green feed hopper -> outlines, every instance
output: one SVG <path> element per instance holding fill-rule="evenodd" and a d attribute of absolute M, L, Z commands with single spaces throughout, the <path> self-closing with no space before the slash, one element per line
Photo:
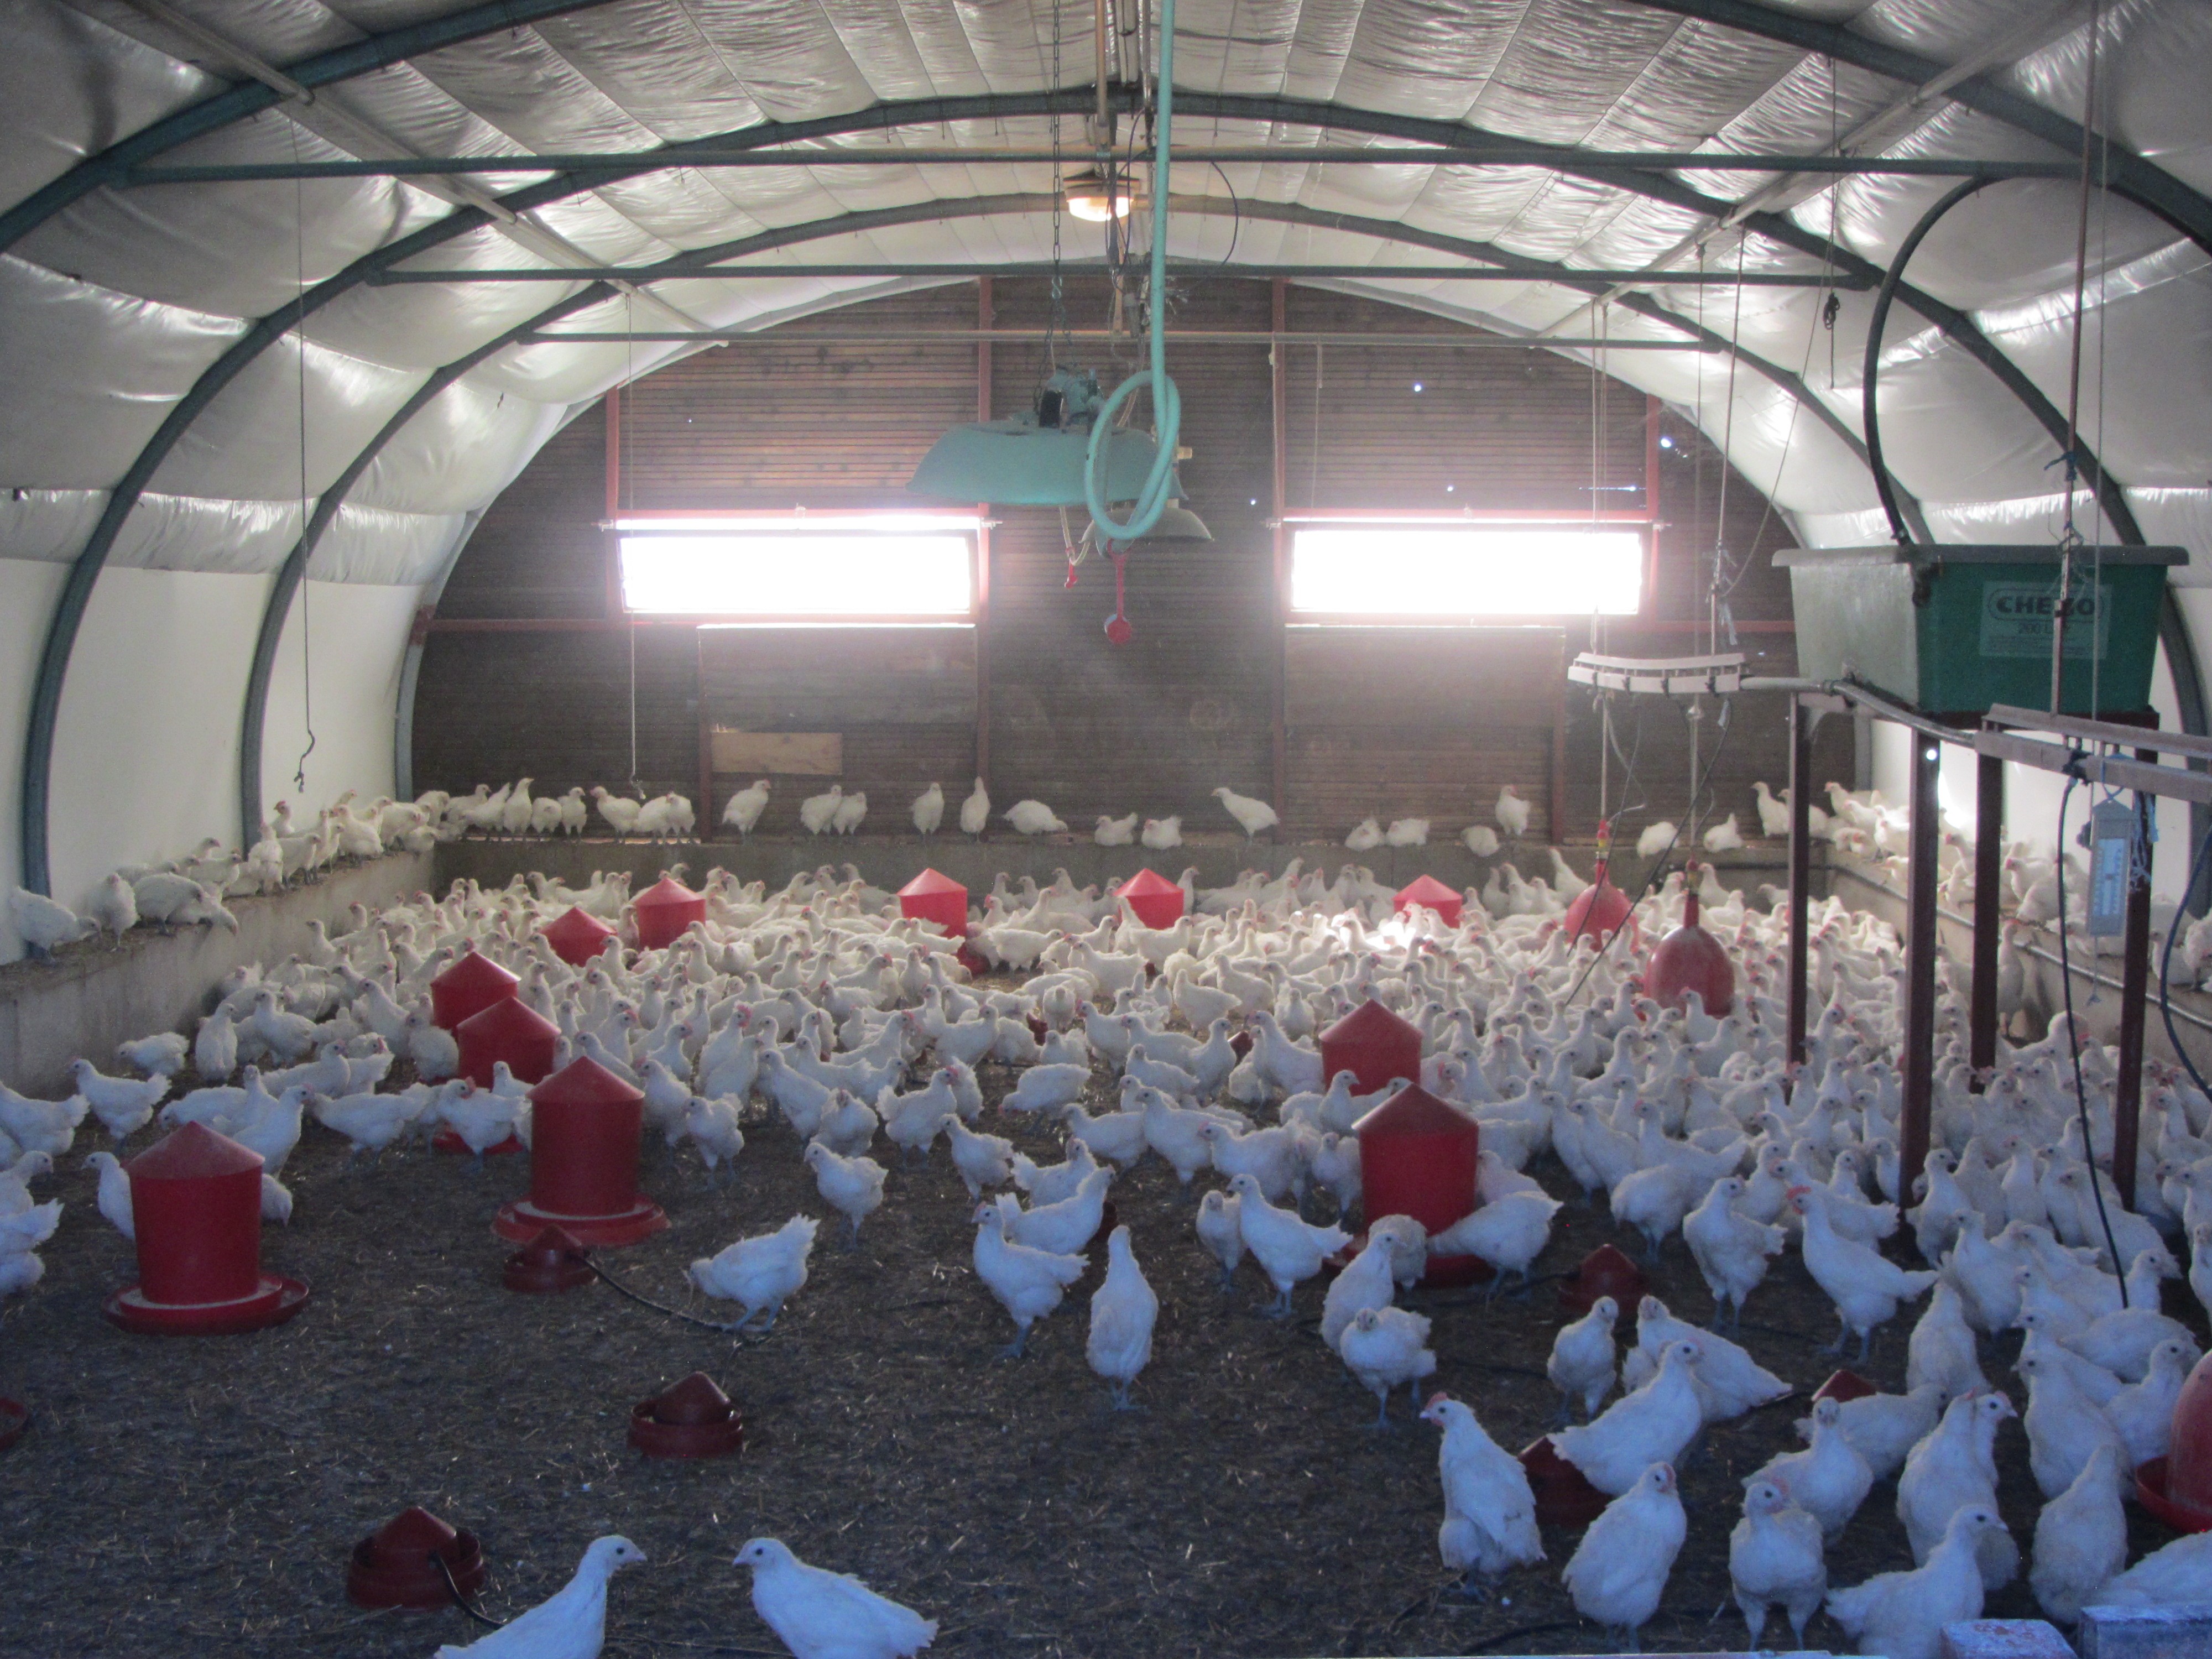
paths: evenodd
<path fill-rule="evenodd" d="M 1938 544 L 1784 550 L 1774 559 L 1790 572 L 1800 675 L 1816 680 L 1855 679 L 1932 715 L 1978 715 L 1997 703 L 2042 709 L 2050 706 L 2053 617 L 2061 574 L 2058 549 L 2037 544 Z M 2067 623 L 2061 712 L 2080 715 L 2148 708 L 2166 568 L 2189 562 L 2181 547 L 2107 547 L 2075 554 L 2072 610 Z"/>

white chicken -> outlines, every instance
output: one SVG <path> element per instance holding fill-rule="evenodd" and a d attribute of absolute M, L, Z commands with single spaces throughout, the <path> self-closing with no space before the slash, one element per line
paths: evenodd
<path fill-rule="evenodd" d="M 85 1099 L 93 1115 L 98 1117 L 114 1141 L 120 1143 L 150 1121 L 155 1109 L 168 1093 L 171 1078 L 164 1073 L 144 1080 L 102 1075 L 88 1060 L 77 1059 L 68 1068 L 75 1092 Z"/>
<path fill-rule="evenodd" d="M 1498 824 L 1505 831 L 1508 837 L 1516 842 L 1526 835 L 1530 820 L 1531 805 L 1510 783 L 1502 786 L 1493 806 L 1493 812 Z"/>
<path fill-rule="evenodd" d="M 823 1200 L 846 1217 L 848 1227 L 847 1249 L 857 1249 L 860 1226 L 864 1218 L 883 1205 L 886 1169 L 867 1157 L 842 1157 L 821 1142 L 810 1140 L 803 1154 L 803 1161 L 814 1174 L 817 1190 Z"/>
<path fill-rule="evenodd" d="M 1669 1344 L 1679 1341 L 1692 1342 L 1699 1358 L 1693 1375 L 1707 1423 L 1729 1420 L 1790 1394 L 1790 1387 L 1785 1381 L 1757 1364 L 1745 1349 L 1726 1339 L 1675 1317 L 1659 1297 L 1646 1295 L 1638 1304 L 1637 1346 L 1626 1356 L 1621 1379 L 1623 1389 L 1638 1389 L 1655 1374 Z"/>
<path fill-rule="evenodd" d="M 1547 1376 L 1563 1395 L 1558 1422 L 1564 1426 L 1574 1405 L 1579 1401 L 1585 1421 L 1592 1419 L 1617 1381 L 1618 1370 L 1614 1330 L 1619 1314 L 1618 1304 L 1611 1296 L 1600 1296 L 1583 1317 L 1562 1327 L 1557 1334 L 1547 1363 Z"/>
<path fill-rule="evenodd" d="M 1696 1439 L 1705 1421 L 1693 1374 L 1700 1356 L 1696 1344 L 1687 1341 L 1669 1343 L 1657 1373 L 1642 1388 L 1625 1395 L 1589 1424 L 1559 1430 L 1550 1437 L 1559 1456 L 1576 1466 L 1597 1490 L 1616 1496 L 1626 1492 L 1651 1462 L 1671 1463 Z"/>
<path fill-rule="evenodd" d="M 1139 839 L 1143 846 L 1151 850 L 1168 850 L 1182 846 L 1181 816 L 1172 816 L 1164 819 L 1146 819 L 1139 832 Z"/>
<path fill-rule="evenodd" d="M 1110 1384 L 1115 1409 L 1131 1410 L 1130 1387 L 1149 1361 L 1159 1299 L 1146 1279 L 1133 1255 L 1127 1225 L 1117 1225 L 1109 1237 L 1109 1261 L 1104 1280 L 1091 1297 L 1085 1356 L 1093 1371 Z"/>
<path fill-rule="evenodd" d="M 919 834 L 926 837 L 935 834 L 942 823 L 945 804 L 944 792 L 940 783 L 933 781 L 910 803 L 910 818 Z"/>
<path fill-rule="evenodd" d="M 1840 1353 L 1845 1337 L 1855 1333 L 1860 1339 L 1860 1359 L 1867 1358 L 1874 1330 L 1893 1317 L 1900 1303 L 1916 1299 L 1937 1280 L 1935 1271 L 1911 1272 L 1896 1267 L 1868 1246 L 1842 1238 L 1830 1224 L 1828 1205 L 1834 1201 L 1825 1188 L 1792 1188 L 1788 1198 L 1792 1207 L 1803 1219 L 1802 1255 L 1807 1270 L 1835 1304 L 1843 1329 L 1836 1343 L 1824 1352 Z"/>
<path fill-rule="evenodd" d="M 1563 1205 L 1540 1192 L 1516 1191 L 1482 1205 L 1443 1231 L 1428 1236 L 1425 1247 L 1429 1256 L 1474 1255 L 1495 1268 L 1488 1293 L 1493 1297 L 1504 1285 L 1504 1274 L 1514 1273 L 1523 1286 L 1528 1282 L 1530 1267 L 1549 1242 L 1552 1220 Z"/>
<path fill-rule="evenodd" d="M 1960 1508 L 1950 1517 L 1942 1538 L 1917 1569 L 1881 1574 L 1855 1587 L 1830 1592 L 1826 1604 L 1828 1613 L 1856 1642 L 1859 1653 L 1893 1659 L 1939 1659 L 1944 1626 L 1979 1617 L 1984 1603 L 1984 1587 L 1975 1553 L 1984 1538 L 2006 1533 L 1994 1506 L 1977 1504 Z"/>
<path fill-rule="evenodd" d="M 2127 1522 L 2120 1496 L 2119 1468 L 2111 1446 L 2099 1447 L 2067 1490 L 2044 1504 L 2034 1530 L 2029 1582 L 2039 1606 L 2053 1620 L 2070 1625 L 2078 1620 L 2081 1607 L 2126 1566 Z"/>
<path fill-rule="evenodd" d="M 1015 1151 L 1012 1140 L 970 1130 L 956 1114 L 946 1116 L 943 1124 L 955 1170 L 961 1176 L 971 1200 L 978 1198 L 985 1187 L 1004 1184 L 1013 1178 Z"/>
<path fill-rule="evenodd" d="M 603 1648 L 608 1584 L 616 1571 L 646 1560 L 644 1553 L 627 1538 L 612 1534 L 597 1539 L 588 1547 L 570 1581 L 551 1597 L 522 1613 L 478 1641 L 466 1645 L 441 1644 L 433 1659 L 597 1659 Z"/>
<path fill-rule="evenodd" d="M 1276 809 L 1267 801 L 1238 793 L 1226 786 L 1214 787 L 1211 793 L 1250 841 L 1261 831 L 1275 826 L 1279 821 Z"/>
<path fill-rule="evenodd" d="M 781 1540 L 763 1537 L 748 1540 L 733 1561 L 752 1572 L 751 1597 L 754 1609 L 798 1659 L 904 1659 L 931 1645 L 938 1631 L 938 1623 L 874 1592 L 855 1577 L 828 1571 L 800 1561 Z"/>
<path fill-rule="evenodd" d="M 1340 1271 L 1326 1289 L 1320 1329 L 1322 1341 L 1334 1351 L 1342 1334 L 1360 1311 L 1389 1307 L 1394 1304 L 1395 1285 L 1391 1240 L 1370 1237 L 1357 1255 Z"/>
<path fill-rule="evenodd" d="M 1096 844 L 1103 847 L 1120 847 L 1131 845 L 1134 840 L 1139 815 L 1132 811 L 1120 819 L 1100 814 L 1097 818 L 1093 838 Z"/>
<path fill-rule="evenodd" d="M 1389 1391 L 1402 1383 L 1417 1390 L 1420 1381 L 1434 1374 L 1437 1364 L 1436 1353 L 1426 1346 L 1432 1321 L 1395 1306 L 1361 1309 L 1340 1334 L 1336 1347 L 1348 1370 L 1379 1400 L 1376 1428 L 1387 1428 Z"/>
<path fill-rule="evenodd" d="M 1534 1498 L 1523 1465 L 1490 1437 L 1469 1406 L 1441 1393 L 1431 1397 L 1419 1417 L 1443 1431 L 1437 1456 L 1446 1516 L 1439 1529 L 1439 1550 L 1446 1565 L 1462 1573 L 1469 1583 L 1492 1582 L 1516 1566 L 1531 1565 L 1546 1559 L 1536 1521 Z"/>
<path fill-rule="evenodd" d="M 1004 1214 L 996 1203 L 982 1203 L 973 1214 L 977 1231 L 972 1259 L 977 1275 L 1018 1325 L 1017 1340 L 1001 1352 L 1001 1358 L 1019 1358 L 1024 1352 L 1030 1327 L 1058 1308 L 1069 1287 L 1083 1276 L 1088 1264 L 1082 1255 L 1050 1254 L 1016 1243 L 1006 1237 Z"/>
<path fill-rule="evenodd" d="M 1822 1538 L 1830 1542 L 1838 1537 L 1864 1501 L 1874 1483 L 1872 1470 L 1841 1428 L 1841 1403 L 1826 1397 L 1815 1402 L 1812 1417 L 1811 1446 L 1806 1450 L 1777 1455 L 1756 1473 L 1752 1480 L 1770 1482 L 1782 1488 L 1791 1502 L 1817 1522 Z"/>
<path fill-rule="evenodd" d="M 768 779 L 757 779 L 750 786 L 732 793 L 725 805 L 721 817 L 724 824 L 735 830 L 741 837 L 750 835 L 763 817 L 770 799 L 770 784 Z"/>
<path fill-rule="evenodd" d="M 1351 1242 L 1350 1236 L 1338 1227 L 1310 1225 L 1292 1211 L 1269 1205 L 1253 1176 L 1240 1172 L 1229 1184 L 1238 1202 L 1238 1221 L 1243 1242 L 1273 1285 L 1278 1298 L 1266 1310 L 1271 1317 L 1291 1317 L 1293 1287 L 1318 1273 L 1325 1259 Z"/>
<path fill-rule="evenodd" d="M 1501 844 L 1497 832 L 1487 825 L 1469 825 L 1462 831 L 1462 839 L 1468 850 L 1476 857 L 1486 858 L 1496 855 L 1500 849 Z"/>
<path fill-rule="evenodd" d="M 1650 860 L 1657 858 L 1673 848 L 1678 837 L 1678 827 L 1674 822 L 1661 820 L 1648 826 L 1640 833 L 1636 846 L 1637 855 L 1641 859 Z"/>
<path fill-rule="evenodd" d="M 2138 1561 L 2133 1567 L 2108 1582 L 2087 1599 L 2087 1606 L 2155 1607 L 2202 1601 L 2206 1583 L 2212 1581 L 2212 1531 L 2183 1535 Z"/>
<path fill-rule="evenodd" d="M 865 792 L 856 791 L 843 795 L 832 815 L 830 828 L 836 834 L 849 835 L 856 831 L 865 819 L 868 810 L 868 799 Z"/>
<path fill-rule="evenodd" d="M 1784 1228 L 1759 1222 L 1736 1208 L 1736 1200 L 1745 1195 L 1746 1183 L 1740 1176 L 1729 1176 L 1714 1182 L 1701 1202 L 1685 1217 L 1680 1231 L 1719 1310 L 1728 1310 L 1733 1322 L 1740 1324 L 1744 1300 L 1765 1279 L 1770 1260 L 1783 1254 L 1788 1237 Z"/>
<path fill-rule="evenodd" d="M 1037 1205 L 1024 1212 L 1013 1194 L 1001 1192 L 995 1200 L 1004 1216 L 1006 1237 L 1018 1243 L 1054 1255 L 1071 1255 L 1085 1250 L 1102 1224 L 1106 1191 L 1114 1176 L 1110 1169 L 1095 1169 L 1070 1196 L 1048 1205 Z"/>
<path fill-rule="evenodd" d="M 1346 836 L 1344 843 L 1347 849 L 1356 853 L 1370 852 L 1384 844 L 1384 836 L 1381 824 L 1376 817 L 1370 816 L 1354 827 Z"/>
<path fill-rule="evenodd" d="M 1630 1651 L 1635 1650 L 1638 1632 L 1657 1611 L 1671 1568 L 1686 1535 L 1686 1521 L 1672 1464 L 1662 1460 L 1644 1466 L 1586 1531 L 1562 1576 L 1577 1613 L 1602 1626 L 1622 1633 Z"/>
<path fill-rule="evenodd" d="M 975 778 L 972 793 L 963 799 L 958 817 L 959 827 L 963 833 L 972 837 L 980 837 L 988 827 L 990 816 L 990 799 L 981 777 Z"/>
<path fill-rule="evenodd" d="M 87 1156 L 86 1164 L 98 1172 L 96 1202 L 99 1211 L 128 1242 L 136 1240 L 131 1187 L 128 1176 L 118 1160 L 112 1152 L 98 1152 Z"/>
<path fill-rule="evenodd" d="M 799 814 L 801 825 L 810 835 L 819 836 L 831 829 L 838 809 L 843 799 L 843 791 L 841 784 L 833 784 L 829 790 L 804 799 L 800 803 Z"/>
<path fill-rule="evenodd" d="M 1392 821 L 1384 833 L 1384 843 L 1392 848 L 1405 848 L 1426 845 L 1431 820 L 1419 817 L 1407 817 Z"/>
<path fill-rule="evenodd" d="M 1194 1228 L 1200 1243 L 1221 1268 L 1220 1290 L 1224 1293 L 1231 1288 L 1235 1271 L 1245 1255 L 1240 1218 L 1240 1200 L 1217 1189 L 1206 1192 L 1196 1212 Z"/>
<path fill-rule="evenodd" d="M 1802 1645 L 1806 1626 L 1824 1600 L 1827 1584 L 1822 1527 L 1817 1520 L 1795 1504 L 1784 1484 L 1756 1475 L 1747 1483 L 1741 1518 L 1730 1533 L 1729 1559 L 1734 1597 L 1747 1624 L 1750 1648 L 1757 1649 L 1771 1606 L 1782 1607 L 1796 1638 Z"/>
<path fill-rule="evenodd" d="M 1997 1511 L 1994 1441 L 1998 1425 L 2018 1415 L 2007 1395 L 1996 1392 L 1953 1401 L 1934 1431 L 1910 1451 L 1899 1476 L 1895 1507 L 1917 1562 L 1926 1562 L 1957 1512 L 1974 1506 Z M 2008 1534 L 1985 1535 L 1976 1540 L 1984 1584 L 1993 1591 L 2008 1583 L 2017 1571 L 2019 1550 Z"/>
<path fill-rule="evenodd" d="M 1717 854 L 1741 850 L 1746 843 L 1740 830 L 1738 816 L 1732 811 L 1723 822 L 1709 828 L 1702 836 L 1703 844 L 1709 854 Z"/>
<path fill-rule="evenodd" d="M 741 1330 L 763 1310 L 767 1316 L 760 1329 L 772 1329 L 783 1305 L 807 1283 L 810 1256 L 819 1225 L 816 1218 L 797 1214 L 776 1231 L 738 1240 L 711 1257 L 693 1260 L 686 1269 L 688 1279 L 704 1295 L 738 1302 L 742 1313 L 737 1326 Z"/>
<path fill-rule="evenodd" d="M 1047 805 L 1034 799 L 1024 798 L 1000 816 L 1019 833 L 1026 836 L 1064 833 L 1068 827 Z"/>

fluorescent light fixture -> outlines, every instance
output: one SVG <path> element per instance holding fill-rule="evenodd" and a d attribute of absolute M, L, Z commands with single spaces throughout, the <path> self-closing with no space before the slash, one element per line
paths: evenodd
<path fill-rule="evenodd" d="M 854 533 L 775 527 L 734 529 L 726 526 L 714 533 L 624 534 L 619 544 L 623 603 L 629 613 L 762 618 L 968 619 L 973 610 L 971 543 L 966 534 L 904 532 Z"/>
<path fill-rule="evenodd" d="M 1635 614 L 1641 608 L 1644 538 L 1635 530 L 1504 525 L 1443 526 L 1374 524 L 1297 528 L 1292 538 L 1291 602 L 1293 611 L 1348 617 L 1474 619 Z"/>

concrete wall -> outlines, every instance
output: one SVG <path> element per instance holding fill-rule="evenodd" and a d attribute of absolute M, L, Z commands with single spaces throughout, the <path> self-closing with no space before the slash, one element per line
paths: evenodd
<path fill-rule="evenodd" d="M 240 931 L 196 927 L 172 933 L 149 926 L 135 929 L 118 944 L 93 944 L 69 948 L 51 963 L 26 960 L 0 967 L 0 1081 L 27 1094 L 51 1097 L 65 1092 L 64 1066 L 81 1055 L 105 1070 L 114 1070 L 117 1043 L 164 1030 L 187 1030 L 205 1009 L 208 991 L 234 966 L 256 962 L 273 965 L 305 945 L 307 921 L 319 918 L 337 930 L 352 902 L 377 907 L 427 886 L 434 873 L 431 856 L 398 853 L 367 865 L 344 868 L 314 884 L 266 896 L 233 901 Z"/>

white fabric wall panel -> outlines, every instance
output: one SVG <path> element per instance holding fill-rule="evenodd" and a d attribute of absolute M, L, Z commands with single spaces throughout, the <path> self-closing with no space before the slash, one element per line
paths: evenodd
<path fill-rule="evenodd" d="M 426 378 L 418 371 L 391 368 L 288 337 L 259 355 L 215 398 L 155 473 L 152 486 L 169 492 L 296 500 L 301 492 L 301 434 L 306 434 L 306 494 L 320 494 Z M 304 411 L 301 387 L 304 357 Z"/>
<path fill-rule="evenodd" d="M 45 0 L 0 0 L 0 37 L 7 45 L 0 58 L 0 110 L 4 110 L 10 142 L 0 147 L 0 201 L 14 202 L 43 186 L 89 154 L 217 89 L 215 80 L 185 62 L 125 38 L 70 8 Z"/>
<path fill-rule="evenodd" d="M 148 301 L 65 276 L 15 257 L 0 257 L 0 486 L 105 489 L 115 483 L 203 371 L 244 331 L 244 325 L 228 318 Z"/>
<path fill-rule="evenodd" d="M 1901 484 L 1924 501 L 1972 500 L 2043 493 L 2055 476 L 2045 469 L 2059 448 L 2032 414 L 1979 362 L 1931 329 L 1908 341 L 1887 346 L 1881 370 L 1879 401 L 1884 459 Z M 1842 400 L 1831 394 L 1832 404 L 1856 425 L 1858 390 L 1846 382 Z"/>
<path fill-rule="evenodd" d="M 351 789 L 363 802 L 392 793 L 393 729 L 400 668 L 419 591 L 415 587 L 310 581 L 302 585 L 282 635 L 272 677 L 264 727 L 262 797 L 268 811 L 279 800 L 289 800 L 301 817 L 311 815 Z M 308 750 L 309 708 L 314 744 Z M 297 781 L 304 766 L 306 787 Z"/>
<path fill-rule="evenodd" d="M 233 844 L 238 837 L 235 781 L 241 699 L 269 580 L 266 577 L 110 569 L 94 589 L 64 691 L 56 738 L 51 821 L 54 894 L 74 907 L 116 866 L 173 858 L 210 835 Z"/>
<path fill-rule="evenodd" d="M 382 451 L 356 486 L 349 500 L 362 505 L 422 514 L 457 514 L 488 501 L 507 483 L 555 428 L 560 410 L 522 398 L 473 387 L 465 380 L 448 388 L 414 416 Z"/>
<path fill-rule="evenodd" d="M 19 796 L 26 720 L 46 626 L 67 573 L 59 566 L 0 557 L 0 796 L 11 808 L 0 813 L 0 884 L 13 885 L 20 854 L 19 816 L 11 807 Z M 0 906 L 0 963 L 17 959 L 24 953 L 21 941 L 13 930 L 4 906 Z"/>
<path fill-rule="evenodd" d="M 430 580 L 452 553 L 466 520 L 466 514 L 418 514 L 364 507 L 350 501 L 341 507 L 310 558 L 307 574 L 316 581 L 415 586 Z"/>
<path fill-rule="evenodd" d="M 110 554 L 111 567 L 210 570 L 235 574 L 257 574 L 276 569 L 297 538 L 302 519 L 298 501 L 244 501 L 146 493 L 126 519 Z M 106 507 L 107 494 L 102 491 L 27 491 L 19 501 L 11 492 L 0 495 L 0 559 L 74 562 Z"/>

